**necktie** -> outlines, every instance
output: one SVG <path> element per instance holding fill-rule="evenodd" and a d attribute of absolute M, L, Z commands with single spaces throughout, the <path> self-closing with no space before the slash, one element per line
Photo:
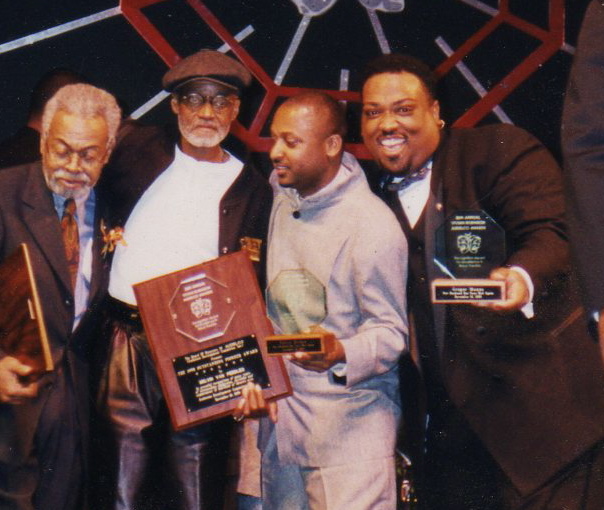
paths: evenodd
<path fill-rule="evenodd" d="M 388 176 L 383 186 L 388 190 L 397 192 L 406 188 L 415 182 L 422 180 L 427 174 L 429 169 L 428 167 L 424 167 L 419 170 L 409 175 L 406 175 L 402 177 Z"/>
<path fill-rule="evenodd" d="M 72 289 L 75 291 L 75 287 L 78 269 L 79 259 L 79 237 L 77 221 L 75 217 L 76 209 L 76 205 L 73 198 L 69 198 L 65 201 L 63 215 L 61 221 L 61 227 L 67 263 L 71 278 Z"/>

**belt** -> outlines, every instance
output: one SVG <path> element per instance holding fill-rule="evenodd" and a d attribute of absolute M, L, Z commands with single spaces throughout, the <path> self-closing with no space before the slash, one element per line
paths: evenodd
<path fill-rule="evenodd" d="M 137 330 L 142 330 L 143 328 L 141 317 L 138 307 L 116 299 L 108 295 L 106 302 L 106 309 L 110 317 L 114 320 L 129 326 L 137 328 Z"/>

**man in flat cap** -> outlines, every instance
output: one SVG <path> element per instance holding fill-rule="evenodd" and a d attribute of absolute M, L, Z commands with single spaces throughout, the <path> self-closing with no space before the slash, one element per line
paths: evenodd
<path fill-rule="evenodd" d="M 177 115 L 179 136 L 174 144 L 154 130 L 140 132 L 123 140 L 102 189 L 113 202 L 113 227 L 123 224 L 123 244 L 118 244 L 114 253 L 110 275 L 108 312 L 111 332 L 107 367 L 100 394 L 117 444 L 117 476 L 116 509 L 135 509 L 150 460 L 157 460 L 157 445 L 166 449 L 165 463 L 176 483 L 175 499 L 168 501 L 169 508 L 195 509 L 220 508 L 223 496 L 220 481 L 225 475 L 212 455 L 226 451 L 223 441 L 232 422 L 217 421 L 176 432 L 167 420 L 166 407 L 137 308 L 132 285 L 241 249 L 242 240 L 262 240 L 265 236 L 272 197 L 268 182 L 251 166 L 243 163 L 221 146 L 239 110 L 241 90 L 251 82 L 251 75 L 244 66 L 234 59 L 216 51 L 203 50 L 182 60 L 164 75 L 163 87 L 171 93 L 171 109 Z M 154 449 L 145 441 L 153 437 Z"/>

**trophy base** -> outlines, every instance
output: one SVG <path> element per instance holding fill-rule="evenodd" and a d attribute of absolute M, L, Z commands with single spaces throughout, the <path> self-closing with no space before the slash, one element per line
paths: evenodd
<path fill-rule="evenodd" d="M 433 303 L 450 304 L 455 304 L 485 302 L 485 303 L 503 300 L 505 299 L 505 282 L 487 279 L 436 279 L 432 282 L 431 289 L 431 299 Z"/>
<path fill-rule="evenodd" d="M 268 356 L 278 356 L 297 352 L 316 353 L 324 353 L 324 333 L 305 333 L 303 334 L 279 335 L 273 335 L 265 337 Z"/>

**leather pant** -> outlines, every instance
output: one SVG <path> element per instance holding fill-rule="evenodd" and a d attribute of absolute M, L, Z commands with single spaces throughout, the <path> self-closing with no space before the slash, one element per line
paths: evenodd
<path fill-rule="evenodd" d="M 150 454 L 157 449 L 151 449 L 146 437 L 150 430 L 158 427 L 167 415 L 165 404 L 144 331 L 138 320 L 124 320 L 121 316 L 112 320 L 112 329 L 108 362 L 101 390 L 101 405 L 105 407 L 115 441 L 117 458 L 117 481 L 115 510 L 131 510 L 137 508 L 137 499 L 150 462 Z M 177 504 L 171 503 L 169 507 L 195 510 L 209 508 L 204 502 L 201 476 L 211 433 L 212 425 L 203 425 L 177 432 L 168 424 L 164 423 L 160 430 L 162 437 L 158 440 L 165 448 L 167 468 L 175 480 Z"/>

